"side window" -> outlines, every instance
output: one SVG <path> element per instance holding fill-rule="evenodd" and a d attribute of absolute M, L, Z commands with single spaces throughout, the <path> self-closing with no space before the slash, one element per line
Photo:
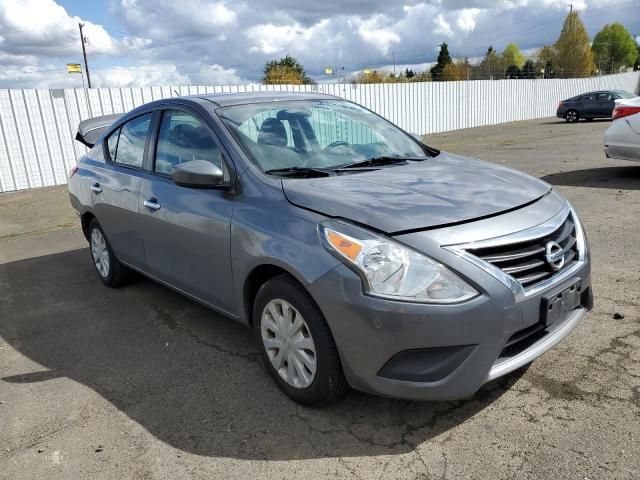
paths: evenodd
<path fill-rule="evenodd" d="M 117 146 L 120 132 L 120 128 L 119 128 L 109 136 L 107 140 L 108 150 L 111 161 L 115 161 L 116 155 Z"/>
<path fill-rule="evenodd" d="M 110 155 L 114 163 L 141 168 L 143 163 L 145 143 L 149 132 L 151 121 L 151 114 L 149 113 L 135 118 L 127 122 L 120 128 L 114 155 L 111 150 L 112 146 L 111 143 L 115 133 L 108 139 Z"/>
<path fill-rule="evenodd" d="M 611 94 L 607 93 L 599 93 L 597 97 L 597 100 L 600 101 L 608 101 L 612 100 Z"/>
<path fill-rule="evenodd" d="M 225 172 L 222 154 L 206 127 L 194 116 L 180 111 L 165 111 L 163 114 L 158 139 L 154 169 L 156 173 L 171 174 L 173 167 L 179 164 L 195 160 L 202 160 L 209 161 Z"/>

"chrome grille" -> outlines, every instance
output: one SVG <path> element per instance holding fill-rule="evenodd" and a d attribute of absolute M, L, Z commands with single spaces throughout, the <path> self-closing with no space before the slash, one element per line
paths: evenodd
<path fill-rule="evenodd" d="M 569 268 L 578 260 L 578 256 L 575 224 L 570 213 L 563 224 L 550 234 L 544 237 L 523 242 L 468 250 L 469 252 L 501 269 L 505 273 L 510 275 L 526 288 L 533 286 Z M 551 241 L 556 242 L 564 250 L 564 265 L 558 270 L 554 270 L 546 258 L 546 244 Z"/>

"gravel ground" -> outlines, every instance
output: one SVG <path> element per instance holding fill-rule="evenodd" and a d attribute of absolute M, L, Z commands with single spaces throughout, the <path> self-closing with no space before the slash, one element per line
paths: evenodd
<path fill-rule="evenodd" d="M 464 478 L 624 479 L 640 477 L 640 263 L 638 248 L 640 225 L 640 165 L 608 160 L 602 154 L 602 137 L 608 122 L 570 124 L 544 119 L 428 136 L 427 142 L 440 148 L 505 164 L 545 179 L 573 202 L 588 231 L 592 249 L 596 307 L 567 339 L 524 371 L 485 386 L 477 395 L 466 401 L 426 403 L 389 400 L 351 391 L 338 403 L 322 409 L 306 409 L 293 404 L 277 391 L 262 369 L 249 331 L 150 281 L 140 278 L 126 288 L 111 291 L 96 278 L 76 217 L 70 210 L 65 186 L 0 195 L 0 477 L 9 479 L 132 478 L 365 478 L 369 479 Z"/>

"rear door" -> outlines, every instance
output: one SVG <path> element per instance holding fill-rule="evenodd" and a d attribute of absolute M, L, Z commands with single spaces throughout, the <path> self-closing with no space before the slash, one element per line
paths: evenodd
<path fill-rule="evenodd" d="M 144 268 L 145 264 L 144 248 L 139 227 L 138 206 L 138 197 L 144 172 L 143 164 L 151 130 L 152 113 L 145 113 L 128 121 L 108 136 L 104 144 L 106 162 L 93 170 L 95 175 L 89 182 L 92 195 L 93 212 L 100 223 L 117 258 L 122 261 L 139 268 Z"/>
<path fill-rule="evenodd" d="M 586 94 L 581 97 L 581 108 L 578 109 L 580 114 L 583 118 L 586 117 L 592 117 L 597 116 L 597 107 L 596 94 L 592 93 L 593 94 Z"/>
<path fill-rule="evenodd" d="M 169 284 L 229 313 L 235 313 L 232 291 L 230 248 L 230 236 L 231 220 L 234 204 L 234 196 L 223 190 L 181 187 L 175 184 L 171 177 L 172 166 L 194 160 L 205 160 L 213 163 L 225 172 L 225 178 L 229 179 L 230 166 L 214 133 L 205 120 L 195 111 L 172 109 L 162 110 L 157 133 L 154 137 L 150 158 L 149 172 L 142 181 L 139 202 L 148 272 L 160 280 Z"/>

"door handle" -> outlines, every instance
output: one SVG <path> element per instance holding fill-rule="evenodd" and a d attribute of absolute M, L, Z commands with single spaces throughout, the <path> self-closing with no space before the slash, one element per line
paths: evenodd
<path fill-rule="evenodd" d="M 154 200 L 156 199 L 152 199 L 150 200 L 144 200 L 143 205 L 151 210 L 155 211 L 161 208 L 161 205 Z"/>
<path fill-rule="evenodd" d="M 95 183 L 91 185 L 91 190 L 95 193 L 101 193 L 102 191 L 102 189 L 99 183 Z"/>

